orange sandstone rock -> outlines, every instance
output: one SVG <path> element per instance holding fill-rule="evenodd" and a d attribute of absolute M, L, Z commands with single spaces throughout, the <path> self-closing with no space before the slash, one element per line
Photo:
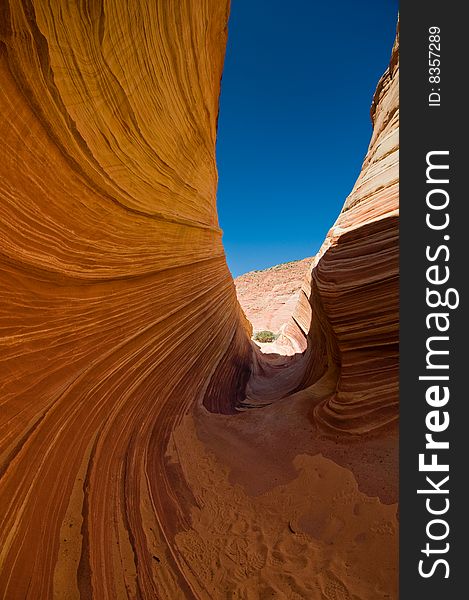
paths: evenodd
<path fill-rule="evenodd" d="M 1 598 L 175 598 L 191 596 L 170 537 L 188 522 L 189 512 L 178 509 L 171 482 L 176 476 L 163 457 L 175 421 L 199 396 L 220 360 L 233 372 L 233 391 L 223 382 L 225 406 L 235 403 L 244 362 L 249 361 L 250 345 L 223 252 L 215 207 L 216 180 L 215 147 L 219 90 L 225 48 L 228 3 L 217 0 L 146 2 L 28 2 L 2 2 L 0 61 L 0 101 L 2 153 L 0 164 L 0 268 L 1 384 L 0 446 L 1 468 L 0 497 Z"/>
<path fill-rule="evenodd" d="M 392 53 L 390 66 L 379 82 L 372 104 L 373 135 L 360 175 L 336 222 L 329 232 L 312 266 L 311 276 L 307 277 L 294 317 L 306 332 L 311 321 L 308 337 L 312 346 L 316 339 L 328 338 L 328 363 L 333 362 L 341 368 L 335 393 L 315 410 L 315 418 L 332 431 L 358 433 L 384 427 L 396 421 L 398 412 L 398 180 L 399 116 L 398 90 L 399 71 L 397 38 Z M 327 319 L 326 333 L 315 334 L 315 322 Z M 311 380 L 307 370 L 304 381 Z"/>
<path fill-rule="evenodd" d="M 254 331 L 268 330 L 274 332 L 278 332 L 282 325 L 289 320 L 294 310 L 299 298 L 303 280 L 308 266 L 312 263 L 312 258 L 307 258 L 302 260 L 285 263 L 260 271 L 255 271 L 244 274 L 235 279 L 237 296 L 243 310 L 253 327 Z"/>
<path fill-rule="evenodd" d="M 316 260 L 285 335 L 297 353 L 289 357 L 259 354 L 250 341 L 251 327 L 239 305 L 223 251 L 216 212 L 216 125 L 229 2 L 214 0 L 110 2 L 3 1 L 0 16 L 0 131 L 3 144 L 0 165 L 0 356 L 1 366 L 0 459 L 0 596 L 13 600 L 156 598 L 162 599 L 252 597 L 259 593 L 280 597 L 396 597 L 396 543 L 395 494 L 378 466 L 384 461 L 389 474 L 393 468 L 393 439 L 386 432 L 396 417 L 397 327 L 397 49 L 373 102 L 374 133 L 361 176 Z M 333 432 L 341 438 L 337 446 L 321 434 Z M 361 434 L 353 447 L 342 434 Z M 259 411 L 246 407 L 272 403 Z"/>

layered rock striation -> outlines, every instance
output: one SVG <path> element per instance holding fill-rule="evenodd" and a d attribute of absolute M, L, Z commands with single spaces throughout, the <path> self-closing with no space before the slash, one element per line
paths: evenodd
<path fill-rule="evenodd" d="M 315 527 L 293 519 L 290 527 L 327 568 L 303 572 L 296 563 L 294 582 L 281 563 L 290 551 L 273 549 L 280 536 L 290 544 L 282 489 L 265 504 L 230 480 L 212 423 L 239 427 L 249 416 L 247 397 L 268 404 L 281 397 L 299 398 L 308 408 L 308 424 L 328 433 L 363 433 L 378 430 L 396 419 L 397 323 L 397 49 L 373 102 L 374 133 L 360 178 L 315 261 L 287 332 L 299 353 L 287 360 L 271 356 L 280 387 L 273 391 L 268 371 L 250 340 L 251 327 L 237 301 L 234 284 L 226 264 L 216 212 L 216 127 L 228 12 L 228 1 L 100 2 L 85 3 L 33 0 L 3 1 L 0 16 L 0 128 L 3 144 L 0 165 L 0 351 L 1 373 L 0 456 L 0 597 L 11 599 L 222 598 L 226 592 L 252 594 L 257 582 L 266 593 L 289 594 L 298 585 L 306 596 L 349 587 L 347 576 L 335 574 L 328 540 L 338 525 Z M 286 494 L 301 494 L 302 485 L 318 485 L 312 470 L 319 470 L 329 482 L 321 510 L 347 486 L 355 503 L 367 506 L 360 527 L 394 519 L 392 506 L 368 501 L 351 472 L 322 458 L 294 462 L 305 473 Z M 377 533 L 371 546 L 391 576 L 380 583 L 386 594 L 394 589 L 395 558 L 384 552 Z M 248 568 L 242 543 L 257 538 L 260 550 Z M 374 575 L 353 574 L 354 586 L 370 586 Z M 274 529 L 259 517 L 268 505 Z M 349 529 L 342 546 L 353 552 Z M 234 497 L 242 523 L 230 511 Z M 254 451 L 245 441 L 244 457 Z M 298 503 L 298 519 L 307 508 Z"/>
<path fill-rule="evenodd" d="M 282 264 L 260 271 L 253 271 L 239 276 L 234 280 L 239 303 L 253 327 L 254 331 L 268 330 L 275 333 L 279 331 L 283 324 L 289 320 L 298 302 L 305 274 L 312 261 L 312 257 Z"/>
<path fill-rule="evenodd" d="M 334 373 L 335 382 L 329 394 L 314 404 L 314 426 L 334 436 L 366 434 L 395 426 L 398 415 L 398 189 L 399 115 L 398 91 L 399 71 L 397 38 L 393 49 L 389 67 L 379 82 L 371 106 L 373 133 L 360 175 L 337 220 L 328 233 L 320 250 L 312 262 L 305 278 L 291 317 L 287 319 L 277 305 L 285 300 L 277 291 L 282 285 L 281 277 L 269 278 L 264 273 L 262 283 L 238 278 L 242 304 L 254 322 L 267 322 L 274 310 L 272 322 L 278 327 L 283 320 L 281 343 L 275 343 L 269 351 L 295 355 L 288 363 L 259 355 L 254 356 L 247 392 L 249 402 L 261 403 L 287 397 L 302 390 L 306 395 L 308 389 L 328 373 Z M 270 302 L 270 310 L 260 308 L 262 287 L 266 284 L 274 301 Z"/>
<path fill-rule="evenodd" d="M 396 421 L 398 413 L 398 338 L 399 309 L 398 272 L 399 266 L 398 247 L 399 67 L 397 38 L 393 49 L 389 67 L 379 82 L 372 102 L 371 113 L 373 133 L 360 175 L 337 220 L 329 232 L 306 279 L 293 319 L 309 340 L 309 346 L 321 346 L 328 366 L 335 364 L 340 369 L 335 393 L 315 410 L 315 420 L 333 432 L 361 433 L 386 427 Z M 313 368 L 307 368 L 301 385 L 310 384 Z"/>
<path fill-rule="evenodd" d="M 161 462 L 173 424 L 204 390 L 218 365 L 223 365 L 223 405 L 216 404 L 217 390 L 213 390 L 212 409 L 223 409 L 236 403 L 251 349 L 223 251 L 216 212 L 217 178 L 215 148 L 218 101 L 225 48 L 228 3 L 211 0 L 196 2 L 28 2 L 2 2 L 0 61 L 0 105 L 2 142 L 0 222 L 2 251 L 0 256 L 2 405 L 0 429 L 1 483 L 0 549 L 2 561 L 1 598 L 72 598 L 175 597 L 175 589 L 190 594 L 186 582 L 178 577 L 178 558 L 167 548 L 157 563 L 152 548 L 172 535 L 158 523 L 163 510 L 170 517 L 172 533 L 188 520 L 174 505 L 167 467 Z"/>

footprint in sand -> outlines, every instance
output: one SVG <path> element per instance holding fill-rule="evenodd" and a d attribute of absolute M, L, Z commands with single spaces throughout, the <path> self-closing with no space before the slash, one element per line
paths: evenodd
<path fill-rule="evenodd" d="M 250 554 L 250 558 L 251 564 L 256 570 L 260 570 L 266 565 L 268 553 L 267 545 L 263 544 Z"/>
<path fill-rule="evenodd" d="M 393 523 L 389 521 L 378 521 L 380 522 L 375 522 L 370 526 L 371 531 L 380 535 L 394 535 L 396 531 Z"/>
<path fill-rule="evenodd" d="M 288 537 L 283 537 L 275 546 L 271 554 L 270 562 L 272 566 L 280 567 L 286 565 L 288 565 L 297 569 L 303 569 L 307 567 L 309 562 L 313 556 L 313 550 L 309 548 L 308 544 L 296 540 L 289 532 Z"/>
<path fill-rule="evenodd" d="M 235 535 L 245 535 L 249 530 L 249 525 L 247 521 L 245 519 L 241 518 L 237 518 L 235 522 L 230 526 L 230 533 L 234 534 Z"/>
<path fill-rule="evenodd" d="M 323 576 L 323 588 L 322 586 L 323 595 L 326 600 L 352 600 L 352 596 L 350 595 L 349 591 L 342 581 L 336 576 L 331 572 L 326 572 Z"/>

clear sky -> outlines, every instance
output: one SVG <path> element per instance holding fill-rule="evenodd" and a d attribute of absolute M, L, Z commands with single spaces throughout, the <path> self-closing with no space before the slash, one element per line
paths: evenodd
<path fill-rule="evenodd" d="M 337 216 L 358 175 L 371 135 L 369 109 L 376 84 L 388 65 L 396 28 L 398 0 L 331 0 L 327 2 L 312 0 L 232 0 L 226 59 L 222 82 L 217 149 L 217 159 L 219 175 L 218 210 L 229 267 L 234 275 L 314 255 Z"/>

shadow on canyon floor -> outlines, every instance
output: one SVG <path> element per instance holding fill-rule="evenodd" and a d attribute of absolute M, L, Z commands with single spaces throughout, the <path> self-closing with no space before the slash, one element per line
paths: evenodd
<path fill-rule="evenodd" d="M 345 436 L 322 429 L 315 418 L 315 408 L 326 401 L 336 392 L 340 369 L 340 354 L 336 353 L 336 360 L 324 368 L 324 372 L 312 385 L 302 386 L 313 353 L 311 336 L 305 335 L 302 340 L 292 340 L 285 336 L 277 343 L 259 345 L 252 341 L 252 359 L 250 375 L 246 385 L 244 400 L 238 404 L 236 415 L 207 415 L 204 408 L 198 409 L 199 434 L 204 443 L 217 447 L 223 462 L 231 468 L 230 482 L 243 484 L 251 493 L 258 494 L 295 477 L 294 458 L 300 454 L 315 455 L 319 453 L 352 472 L 357 480 L 360 490 L 370 496 L 375 496 L 388 505 L 398 501 L 398 478 L 397 425 L 393 424 L 378 431 L 365 434 Z M 292 347 L 304 349 L 292 353 Z M 295 333 L 299 335 L 300 329 L 296 324 Z M 311 321 L 307 332 L 314 327 Z"/>

